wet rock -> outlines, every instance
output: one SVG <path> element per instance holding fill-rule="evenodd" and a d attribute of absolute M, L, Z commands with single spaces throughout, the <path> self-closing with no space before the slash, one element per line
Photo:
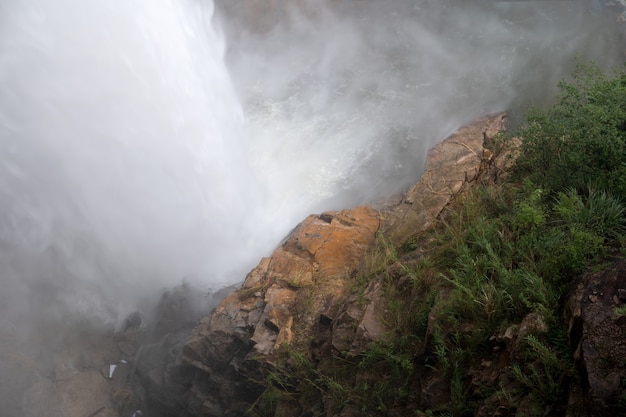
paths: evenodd
<path fill-rule="evenodd" d="M 183 283 L 182 285 L 165 292 L 155 310 L 155 319 L 151 326 L 141 325 L 139 334 L 141 341 L 134 357 L 132 380 L 136 395 L 142 398 L 145 414 L 154 417 L 177 415 L 188 408 L 189 392 L 195 370 L 181 359 L 181 352 L 193 328 L 204 315 L 208 314 L 223 297 L 221 294 L 208 294 Z M 124 338 L 128 341 L 129 337 Z"/>
<path fill-rule="evenodd" d="M 52 354 L 52 372 L 44 372 L 45 368 L 39 371 L 39 377 L 26 391 L 23 408 L 25 416 L 40 417 L 83 417 L 87 416 L 102 417 L 116 417 L 121 409 L 111 396 L 117 388 L 126 384 L 127 372 L 123 371 L 124 364 L 119 363 L 122 355 L 117 348 L 116 343 L 117 338 L 111 329 L 92 326 L 87 323 L 71 323 L 63 334 L 59 334 L 59 346 L 48 346 Z M 123 366 L 116 373 L 112 374 L 113 378 L 108 378 L 111 363 Z M 33 366 L 38 365 L 33 361 Z"/>
<path fill-rule="evenodd" d="M 56 387 L 51 379 L 40 377 L 26 392 L 24 396 L 24 403 L 23 408 L 25 417 L 60 417 L 60 414 Z"/>

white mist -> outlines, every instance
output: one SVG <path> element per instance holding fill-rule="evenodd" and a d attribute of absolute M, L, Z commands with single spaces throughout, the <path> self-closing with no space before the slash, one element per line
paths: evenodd
<path fill-rule="evenodd" d="M 556 91 L 556 82 L 572 71 L 574 57 L 593 60 L 605 68 L 622 64 L 624 47 L 612 14 L 599 0 L 525 1 L 416 0 L 278 0 L 265 3 L 251 0 L 217 0 L 218 20 L 211 0 L 3 0 L 0 11 L 0 374 L 11 376 L 11 385 L 0 386 L 0 407 L 7 411 L 32 381 L 19 381 L 23 364 L 14 358 L 27 357 L 30 377 L 50 375 L 50 347 L 68 315 L 117 322 L 162 291 L 184 281 L 206 290 L 240 282 L 260 257 L 268 254 L 298 221 L 311 212 L 349 207 L 402 190 L 419 177 L 428 148 L 464 123 L 483 114 L 549 101 Z"/>
<path fill-rule="evenodd" d="M 224 37 L 211 26 L 213 8 L 210 2 L 156 0 L 147 1 L 33 0 L 2 6 L 0 39 L 0 238 L 3 285 L 1 313 L 25 315 L 60 308 L 116 319 L 132 311 L 141 297 L 153 297 L 163 288 L 186 280 L 208 288 L 237 282 L 259 252 L 250 253 L 247 219 L 254 217 L 257 186 L 246 155 L 247 139 L 243 134 L 243 114 L 223 61 Z"/>
<path fill-rule="evenodd" d="M 268 254 L 289 229 L 309 213 L 355 205 L 399 191 L 418 178 L 428 148 L 462 124 L 482 114 L 544 101 L 554 93 L 556 82 L 572 69 L 574 56 L 595 60 L 605 67 L 618 64 L 623 55 L 612 15 L 581 0 L 540 2 L 372 1 L 318 2 L 296 2 L 305 8 L 285 6 L 273 8 L 269 24 L 260 29 L 245 14 L 256 3 L 242 0 L 220 1 L 219 25 L 215 24 L 213 2 L 193 0 L 56 0 L 5 1 L 0 7 L 0 264 L 3 283 L 0 311 L 5 321 L 19 324 L 22 317 L 61 317 L 68 311 L 117 321 L 136 309 L 141 299 L 152 299 L 164 288 L 186 281 L 206 290 L 239 282 L 261 256 Z"/>

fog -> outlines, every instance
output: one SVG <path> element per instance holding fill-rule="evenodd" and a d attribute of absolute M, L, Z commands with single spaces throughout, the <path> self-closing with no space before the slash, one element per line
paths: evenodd
<path fill-rule="evenodd" d="M 296 221 L 312 209 L 347 207 L 379 198 L 409 186 L 420 175 L 427 149 L 465 123 L 482 115 L 507 109 L 519 114 L 530 105 L 545 105 L 556 95 L 558 82 L 573 70 L 575 59 L 596 61 L 603 69 L 621 65 L 624 56 L 616 21 L 617 13 L 608 10 L 601 2 L 568 0 L 562 1 L 326 1 L 330 8 L 319 8 L 320 1 L 280 1 L 266 2 L 241 0 L 218 2 L 221 20 L 229 45 L 225 58 L 246 117 L 245 128 L 253 167 L 268 188 L 263 194 L 275 205 L 288 206 L 289 210 L 270 210 Z"/>
<path fill-rule="evenodd" d="M 54 335 L 54 327 L 75 317 L 116 325 L 136 309 L 148 311 L 163 290 L 185 282 L 205 292 L 241 282 L 247 271 L 309 213 L 345 208 L 387 197 L 406 188 L 419 177 L 428 148 L 465 123 L 482 115 L 508 109 L 518 116 L 531 104 L 546 105 L 555 97 L 557 82 L 572 71 L 575 58 L 594 61 L 605 69 L 622 66 L 624 48 L 615 1 L 585 0 L 539 1 L 397 0 L 259 1 L 139 0 L 4 0 L 0 5 L 0 317 L 0 354 L 18 348 L 25 339 L 37 345 L 42 327 Z M 12 356 L 1 354 L 0 371 L 7 368 Z"/>

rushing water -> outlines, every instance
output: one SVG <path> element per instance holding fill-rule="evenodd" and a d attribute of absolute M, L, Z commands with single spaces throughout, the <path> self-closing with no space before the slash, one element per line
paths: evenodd
<path fill-rule="evenodd" d="M 352 206 L 397 192 L 416 180 L 422 168 L 427 148 L 462 124 L 487 113 L 549 102 L 556 92 L 556 82 L 572 70 L 574 57 L 595 61 L 604 68 L 622 65 L 624 46 L 618 31 L 619 12 L 600 0 L 525 1 L 410 0 L 278 1 L 218 0 L 216 17 L 212 1 L 188 0 L 7 0 L 0 4 L 0 277 L 0 342 L 14 350 L 21 333 L 62 322 L 68 313 L 116 322 L 168 287 L 185 280 L 204 289 L 237 283 L 261 256 L 268 254 L 294 224 L 310 212 Z M 0 372 L 10 356 L 0 347 Z"/>
<path fill-rule="evenodd" d="M 59 2 L 27 1 L 4 7 L 0 41 L 0 144 L 0 235 L 3 276 L 10 291 L 3 290 L 2 296 L 18 292 L 22 300 L 30 300 L 33 287 L 44 286 L 46 302 L 59 300 L 75 309 L 116 315 L 116 311 L 105 312 L 113 300 L 122 308 L 144 292 L 200 275 L 211 283 L 223 282 L 230 266 L 241 260 L 234 243 L 246 253 L 245 218 L 256 190 L 245 153 L 246 145 L 242 131 L 243 115 L 223 60 L 225 39 L 211 27 L 212 8 L 189 1 L 63 1 Z"/>

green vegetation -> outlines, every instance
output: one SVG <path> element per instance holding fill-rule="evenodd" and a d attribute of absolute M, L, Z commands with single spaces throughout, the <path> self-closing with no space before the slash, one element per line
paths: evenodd
<path fill-rule="evenodd" d="M 361 352 L 335 352 L 315 363 L 294 345 L 283 348 L 284 357 L 267 385 L 267 403 L 271 404 L 277 389 L 293 403 L 306 404 L 324 403 L 310 415 L 325 415 L 330 409 L 334 414 L 348 406 L 361 416 L 409 415 L 424 416 L 472 416 L 479 405 L 522 415 L 548 415 L 566 404 L 562 382 L 574 377 L 573 362 L 560 312 L 561 304 L 573 278 L 605 257 L 622 251 L 626 232 L 626 74 L 622 72 L 609 77 L 590 66 L 580 66 L 572 81 L 560 83 L 562 95 L 557 104 L 547 111 L 531 110 L 526 127 L 516 133 L 522 137 L 521 153 L 507 181 L 466 189 L 431 230 L 415 235 L 401 248 L 394 248 L 382 240 L 355 280 L 354 292 L 362 292 L 372 279 L 383 283 L 388 301 L 387 336 Z M 510 376 L 507 381 L 477 376 L 481 368 L 498 366 L 498 373 Z M 272 406 L 253 410 L 260 415 L 275 415 Z M 430 391 L 424 386 L 436 383 L 442 387 Z M 424 393 L 435 393 L 431 402 Z M 621 307 L 615 314 L 626 314 Z"/>
<path fill-rule="evenodd" d="M 562 95 L 559 102 L 546 112 L 535 109 L 530 112 L 528 125 L 521 133 L 524 139 L 521 158 L 518 165 L 520 174 L 526 176 L 543 188 L 560 191 L 573 187 L 580 190 L 590 186 L 596 189 L 610 190 L 615 195 L 626 197 L 626 111 L 626 73 L 620 72 L 611 77 L 606 76 L 593 66 L 580 65 L 574 76 L 572 81 L 560 83 Z"/>

